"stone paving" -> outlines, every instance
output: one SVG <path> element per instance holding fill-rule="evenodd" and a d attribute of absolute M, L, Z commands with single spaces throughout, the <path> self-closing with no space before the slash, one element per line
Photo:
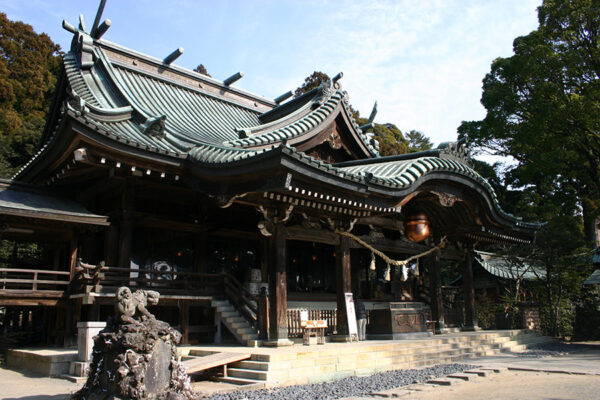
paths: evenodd
<path fill-rule="evenodd" d="M 456 398 L 465 400 L 478 398 L 495 399 L 589 399 L 600 398 L 600 342 L 589 342 L 565 354 L 561 352 L 556 356 L 524 357 L 527 353 L 502 354 L 495 356 L 470 359 L 463 361 L 480 366 L 479 370 L 486 368 L 500 370 L 499 374 L 490 372 L 486 377 L 471 378 L 467 382 L 462 379 L 446 378 L 450 380 L 454 379 L 453 384 L 445 386 L 430 384 L 409 385 L 360 397 L 351 397 L 344 400 L 404 398 L 409 399 L 435 400 L 442 398 L 449 400 Z M 81 386 L 62 379 L 47 378 L 5 369 L 0 367 L 0 399 L 9 400 L 59 400 L 66 399 Z"/>

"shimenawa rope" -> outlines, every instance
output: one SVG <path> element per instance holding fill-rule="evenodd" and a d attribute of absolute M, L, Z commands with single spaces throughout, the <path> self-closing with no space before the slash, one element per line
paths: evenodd
<path fill-rule="evenodd" d="M 446 237 L 442 238 L 440 244 L 424 252 L 410 257 L 405 260 L 395 260 L 390 258 L 384 253 L 378 250 L 351 233 L 339 230 L 334 231 L 339 235 L 349 237 L 361 245 L 380 257 L 387 263 L 391 265 L 397 266 L 401 266 L 406 265 L 412 261 L 425 256 L 437 250 L 445 248 L 446 243 Z"/>

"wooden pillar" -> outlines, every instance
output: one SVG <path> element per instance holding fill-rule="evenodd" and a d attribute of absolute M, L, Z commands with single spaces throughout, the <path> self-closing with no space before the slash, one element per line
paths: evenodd
<path fill-rule="evenodd" d="M 117 226 L 112 225 L 105 228 L 105 238 L 104 257 L 105 265 L 110 266 L 117 266 L 118 259 L 119 241 L 119 230 Z"/>
<path fill-rule="evenodd" d="M 220 313 L 215 313 L 214 320 L 215 331 L 214 342 L 216 344 L 221 344 L 222 342 L 222 324 L 221 317 Z"/>
<path fill-rule="evenodd" d="M 475 308 L 475 296 L 473 274 L 472 265 L 473 267 L 474 253 L 470 248 L 466 254 L 462 272 L 463 278 L 464 303 L 465 305 L 465 321 L 463 330 L 470 331 L 479 330 Z"/>
<path fill-rule="evenodd" d="M 445 325 L 443 301 L 441 282 L 440 250 L 437 250 L 428 257 L 429 264 L 431 305 L 432 316 L 432 320 L 436 321 L 436 332 L 441 333 L 447 332 Z"/>
<path fill-rule="evenodd" d="M 195 234 L 194 239 L 194 271 L 200 273 L 207 273 L 207 253 L 206 255 L 207 236 L 206 232 L 200 232 Z"/>
<path fill-rule="evenodd" d="M 268 297 L 263 287 L 259 296 L 258 305 L 258 318 L 259 340 L 268 340 L 269 320 L 269 314 Z"/>
<path fill-rule="evenodd" d="M 339 245 L 336 246 L 336 255 L 335 259 L 336 267 L 336 288 L 337 310 L 337 338 L 341 339 L 349 337 L 349 332 L 345 297 L 345 293 L 351 292 L 351 267 L 350 244 L 350 239 L 345 236 L 341 236 Z"/>
<path fill-rule="evenodd" d="M 135 178 L 131 177 L 128 177 L 125 182 L 122 196 L 121 207 L 122 212 L 121 217 L 120 237 L 119 246 L 119 255 L 118 266 L 122 268 L 130 268 L 133 227 L 134 199 L 135 195 Z"/>
<path fill-rule="evenodd" d="M 189 302 L 186 300 L 178 300 L 179 316 L 179 325 L 182 335 L 181 344 L 189 344 Z"/>
<path fill-rule="evenodd" d="M 269 238 L 269 297 L 270 301 L 269 310 L 269 341 L 279 345 L 285 345 L 291 343 L 288 339 L 287 318 L 287 278 L 286 267 L 287 257 L 285 228 L 283 223 L 275 223 L 272 235 Z"/>

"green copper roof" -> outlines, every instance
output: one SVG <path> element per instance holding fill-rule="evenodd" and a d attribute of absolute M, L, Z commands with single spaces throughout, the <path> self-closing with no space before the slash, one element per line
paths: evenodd
<path fill-rule="evenodd" d="M 501 278 L 515 280 L 519 279 L 530 280 L 543 279 L 546 275 L 545 270 L 541 269 L 522 259 L 510 259 L 505 256 L 501 256 L 491 253 L 475 251 L 475 260 L 488 272 L 493 275 Z"/>
<path fill-rule="evenodd" d="M 119 143 L 147 151 L 189 161 L 197 166 L 224 167 L 233 163 L 256 163 L 263 157 L 278 155 L 309 166 L 312 176 L 327 181 L 328 176 L 343 179 L 367 193 L 371 191 L 389 196 L 403 196 L 415 189 L 425 176 L 435 176 L 450 180 L 465 177 L 484 188 L 495 210 L 515 225 L 532 229 L 539 225 L 525 224 L 515 217 L 502 211 L 492 187 L 478 174 L 464 162 L 463 148 L 456 144 L 448 144 L 435 150 L 407 156 L 379 157 L 377 141 L 361 131 L 349 110 L 348 94 L 342 91 L 336 77 L 298 99 L 279 105 L 274 102 L 231 87 L 224 83 L 92 37 L 81 28 L 74 29 L 73 48 L 63 57 L 67 92 L 60 98 L 64 105 L 55 121 L 56 127 L 51 128 L 39 152 L 16 176 L 26 172 L 56 139 L 68 119 L 75 119 L 97 134 Z M 332 165 L 299 152 L 293 145 L 327 130 L 334 123 L 344 123 L 343 132 L 347 132 L 363 159 Z"/>

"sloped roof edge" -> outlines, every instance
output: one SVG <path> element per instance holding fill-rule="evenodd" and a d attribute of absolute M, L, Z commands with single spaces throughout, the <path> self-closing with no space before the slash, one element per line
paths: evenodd
<path fill-rule="evenodd" d="M 487 271 L 493 275 L 501 278 L 514 280 L 518 279 L 533 280 L 544 278 L 546 276 L 546 272 L 542 269 L 533 265 L 533 264 L 526 260 L 520 258 L 510 259 L 508 257 L 486 252 L 479 251 L 475 251 L 475 260 Z"/>

